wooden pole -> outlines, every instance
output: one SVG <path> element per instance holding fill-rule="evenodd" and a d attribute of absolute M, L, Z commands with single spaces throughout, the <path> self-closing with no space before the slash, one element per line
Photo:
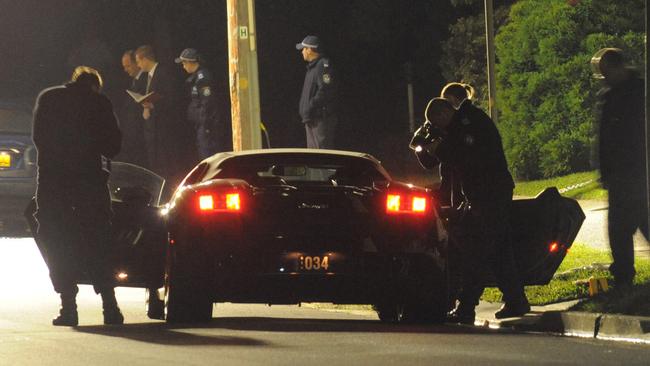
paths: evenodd
<path fill-rule="evenodd" d="M 228 34 L 229 64 L 229 78 L 231 105 L 233 143 L 233 150 L 238 151 L 252 149 L 258 149 L 262 147 L 261 139 L 258 72 L 254 4 L 254 0 L 227 0 Z"/>
<path fill-rule="evenodd" d="M 485 0 L 485 13 L 486 35 L 487 68 L 488 74 L 488 98 L 489 112 L 490 116 L 496 124 L 498 121 L 498 117 L 496 101 L 496 91 L 495 70 L 494 72 L 495 64 L 494 31 L 493 8 L 493 0 Z"/>

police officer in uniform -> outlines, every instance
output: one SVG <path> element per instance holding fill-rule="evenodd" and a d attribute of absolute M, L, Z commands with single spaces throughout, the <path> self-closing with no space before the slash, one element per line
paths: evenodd
<path fill-rule="evenodd" d="M 482 111 L 469 103 L 463 103 L 457 111 L 450 102 L 442 98 L 434 98 L 428 105 L 426 115 L 430 123 L 428 140 L 414 146 L 418 157 L 424 166 L 432 167 L 441 162 L 447 165 L 460 184 L 465 198 L 464 207 L 465 212 L 455 232 L 462 256 L 462 287 L 457 308 L 449 313 L 448 320 L 454 323 L 473 324 L 475 319 L 475 308 L 483 292 L 485 280 L 491 271 L 495 275 L 505 303 L 495 315 L 496 319 L 523 315 L 530 310 L 514 261 L 513 251 L 509 237 L 509 218 L 514 182 L 508 170 L 499 133 L 491 119 Z"/>
<path fill-rule="evenodd" d="M 226 140 L 228 135 L 227 126 L 222 117 L 224 108 L 218 104 L 219 99 L 217 97 L 212 74 L 201 64 L 202 60 L 200 54 L 194 48 L 187 48 L 182 51 L 179 57 L 174 60 L 178 64 L 182 64 L 183 69 L 190 75 L 187 79 L 186 82 L 190 90 L 190 100 L 187 111 L 187 117 L 189 122 L 193 124 L 196 132 L 196 146 L 199 159 L 203 159 L 212 155 L 220 151 L 227 151 Z"/>
<path fill-rule="evenodd" d="M 304 60 L 308 63 L 299 105 L 299 112 L 306 131 L 307 147 L 317 149 L 331 149 L 335 147 L 334 143 L 336 128 L 338 121 L 336 108 L 335 85 L 332 67 L 329 59 L 323 55 L 321 43 L 317 36 L 309 35 L 300 43 L 296 44 L 296 49 L 301 51 Z"/>
<path fill-rule="evenodd" d="M 39 94 L 35 105 L 33 125 L 33 140 L 38 151 L 37 210 L 35 214 L 38 224 L 37 235 L 44 248 L 54 289 L 61 296 L 61 308 L 59 316 L 52 321 L 55 326 L 76 326 L 78 322 L 76 299 L 78 288 L 76 284 L 82 271 L 89 274 L 96 292 L 102 296 L 104 324 L 122 324 L 124 319 L 117 305 L 114 290 L 115 283 L 113 270 L 110 261 L 110 245 L 111 201 L 107 183 L 109 173 L 103 163 L 103 157 L 112 158 L 120 151 L 121 135 L 110 100 L 100 92 L 102 81 L 98 71 L 81 65 L 74 70 L 71 83 L 46 89 Z"/>
<path fill-rule="evenodd" d="M 603 80 L 606 86 L 600 91 L 601 103 L 601 113 L 599 127 L 599 153 L 601 180 L 604 187 L 608 189 L 609 208 L 608 213 L 608 229 L 613 262 L 610 269 L 615 281 L 615 287 L 624 292 L 631 288 L 635 274 L 634 258 L 633 235 L 638 228 L 648 239 L 648 229 L 646 163 L 645 141 L 644 82 L 632 69 L 626 66 L 622 50 L 615 48 L 605 48 L 600 50 L 592 57 L 591 64 L 595 77 Z"/>

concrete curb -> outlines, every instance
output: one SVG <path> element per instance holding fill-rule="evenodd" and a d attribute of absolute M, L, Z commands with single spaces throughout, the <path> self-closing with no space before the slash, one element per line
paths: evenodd
<path fill-rule="evenodd" d="M 590 338 L 638 343 L 650 344 L 650 317 L 643 317 L 609 314 L 563 311 L 547 311 L 540 313 L 534 314 L 519 318 L 506 319 L 501 321 L 493 319 L 477 319 L 479 323 L 485 324 L 492 328 L 509 328 L 520 331 L 549 333 L 567 336 Z"/>

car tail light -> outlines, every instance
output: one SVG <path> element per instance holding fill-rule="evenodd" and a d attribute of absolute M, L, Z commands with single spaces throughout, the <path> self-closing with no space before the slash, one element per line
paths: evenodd
<path fill-rule="evenodd" d="M 217 193 L 205 194 L 205 193 L 198 196 L 198 207 L 201 212 L 237 212 L 241 210 L 241 199 L 239 193 Z"/>
<path fill-rule="evenodd" d="M 427 212 L 428 206 L 427 197 L 423 196 L 413 195 L 389 194 L 388 193 L 386 201 L 386 212 L 390 214 L 406 213 L 417 214 L 423 214 Z"/>
<path fill-rule="evenodd" d="M 205 211 L 214 209 L 214 200 L 212 195 L 201 195 L 199 198 L 199 206 L 200 210 Z"/>

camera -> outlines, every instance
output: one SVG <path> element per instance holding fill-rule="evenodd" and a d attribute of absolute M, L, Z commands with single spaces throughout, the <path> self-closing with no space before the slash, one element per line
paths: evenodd
<path fill-rule="evenodd" d="M 426 145 L 433 143 L 436 139 L 441 138 L 443 134 L 441 129 L 432 125 L 431 121 L 425 121 L 422 126 L 417 129 L 414 134 L 408 146 L 414 151 L 419 152 L 423 150 Z"/>

